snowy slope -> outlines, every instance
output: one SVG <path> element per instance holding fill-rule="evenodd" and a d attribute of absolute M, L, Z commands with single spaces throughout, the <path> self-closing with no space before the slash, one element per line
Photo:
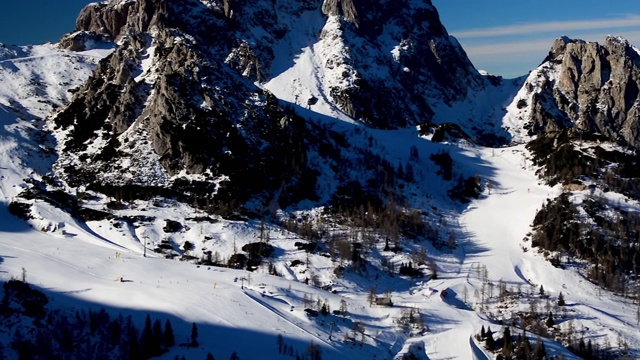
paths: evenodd
<path fill-rule="evenodd" d="M 544 202 L 559 195 L 562 189 L 541 185 L 523 145 L 500 148 L 483 148 L 466 141 L 434 143 L 413 127 L 393 130 L 371 130 L 339 109 L 331 97 L 331 88 L 352 86 L 356 75 L 349 62 L 350 50 L 340 38 L 344 36 L 338 15 L 326 18 L 312 11 L 300 13 L 296 27 L 276 44 L 270 70 L 273 77 L 264 86 L 284 102 L 295 104 L 297 113 L 315 125 L 332 130 L 346 138 L 342 164 L 328 164 L 319 153 L 311 152 L 308 161 L 323 171 L 318 182 L 323 201 L 341 184 L 330 167 L 343 166 L 354 180 L 366 181 L 368 177 L 358 173 L 363 154 L 378 156 L 396 167 L 411 168 L 415 181 L 402 185 L 407 206 L 420 212 L 438 231 L 437 240 L 455 239 L 456 248 L 436 247 L 425 239 L 401 238 L 402 253 L 385 250 L 382 236 L 370 250 L 366 270 L 335 272 L 339 262 L 323 249 L 309 255 L 295 244 L 307 240 L 272 223 L 264 224 L 275 255 L 254 272 L 196 265 L 188 261 L 170 260 L 152 250 L 167 244 L 173 249 L 168 254 L 190 259 L 203 259 L 211 249 L 224 261 L 244 246 L 261 240 L 262 226 L 258 221 L 236 221 L 212 216 L 178 201 L 160 198 L 122 202 L 85 189 L 69 189 L 86 207 L 98 211 L 112 210 L 107 218 L 82 221 L 42 200 L 30 199 L 32 219 L 25 223 L 9 214 L 8 205 L 27 184 L 25 177 L 43 181 L 55 160 L 55 138 L 45 131 L 43 119 L 68 102 L 71 90 L 86 81 L 98 61 L 112 51 L 107 45 L 80 53 L 64 51 L 53 45 L 1 49 L 0 54 L 0 199 L 0 280 L 8 280 L 26 274 L 26 280 L 52 297 L 51 308 L 105 308 L 112 313 L 125 312 L 141 324 L 148 313 L 172 319 L 179 343 L 188 338 L 192 322 L 200 326 L 200 347 L 194 348 L 177 347 L 161 357 L 168 360 L 180 355 L 201 360 L 209 351 L 221 360 L 236 351 L 241 359 L 277 358 L 277 335 L 303 355 L 310 344 L 320 345 L 324 359 L 399 359 L 412 352 L 420 359 L 484 359 L 494 357 L 474 337 L 482 327 L 490 327 L 498 337 L 504 326 L 535 304 L 539 309 L 554 308 L 557 334 L 570 327 L 580 330 L 580 335 L 604 347 L 628 343 L 632 357 L 640 358 L 640 335 L 637 331 L 636 304 L 597 288 L 581 275 L 578 268 L 557 269 L 523 240 L 531 230 L 531 221 Z M 530 140 L 523 125 L 529 114 L 517 102 L 529 100 L 538 88 L 522 89 L 523 82 L 534 83 L 543 72 L 535 71 L 530 76 L 470 90 L 462 100 L 434 106 L 434 123 L 456 123 L 479 134 L 495 134 L 518 144 Z M 456 177 L 478 176 L 484 188 L 480 198 L 465 205 L 452 202 L 447 193 L 453 184 L 438 175 L 431 154 L 450 153 Z M 426 265 L 421 267 L 426 276 L 412 279 L 384 269 L 386 262 L 397 268 L 423 249 L 438 270 L 435 279 Z M 150 147 L 131 141 L 131 161 L 120 159 L 122 168 L 159 162 Z M 323 219 L 322 209 L 309 201 L 290 213 L 278 212 L 281 220 Z M 156 48 L 148 45 L 134 80 L 149 84 L 156 81 L 152 61 Z M 344 302 L 347 314 L 310 317 L 303 309 L 316 307 L 318 301 L 337 311 Z M 570 359 L 577 358 L 557 343 L 552 333 L 544 342 L 548 352 Z M 368 296 L 373 287 L 378 296 L 388 292 L 395 306 L 371 306 Z M 327 238 L 349 235 L 348 227 L 324 223 Z M 11 330 L 2 329 L 0 341 L 6 351 L 10 351 Z M 390 60 L 404 49 L 392 47 L 393 39 L 385 39 Z M 562 291 L 568 305 L 562 309 L 551 306 Z M 600 196 L 624 203 L 625 197 L 609 192 Z M 423 320 L 406 325 L 407 312 Z M 181 230 L 165 230 L 170 221 L 179 222 Z M 503 283 L 509 294 L 501 296 L 494 288 Z M 271 263 L 280 276 L 267 275 Z M 364 325 L 362 335 L 353 330 L 357 323 Z M 219 2 L 203 1 L 206 6 L 215 8 Z M 638 212 L 638 204 L 630 201 L 629 208 Z M 187 242 L 195 245 L 192 250 L 182 250 Z M 578 202 L 585 193 L 575 193 Z M 543 284 L 546 294 L 537 294 Z M 514 335 L 523 332 L 514 326 Z"/>
<path fill-rule="evenodd" d="M 187 337 L 191 321 L 200 324 L 201 339 L 225 339 L 204 341 L 199 349 L 175 349 L 164 357 L 185 354 L 198 358 L 209 352 L 222 358 L 236 350 L 241 358 L 257 358 L 266 352 L 276 352 L 275 337 L 280 334 L 302 352 L 310 342 L 321 345 L 325 359 L 360 358 L 390 358 L 411 351 L 422 351 L 430 359 L 458 358 L 463 359 L 482 358 L 484 352 L 472 338 L 482 325 L 500 331 L 479 308 L 481 300 L 474 295 L 483 287 L 478 271 L 480 263 L 486 265 L 488 276 L 493 282 L 504 281 L 511 288 L 520 287 L 528 289 L 542 284 L 553 298 L 562 290 L 570 305 L 563 326 L 570 319 L 589 329 L 584 335 L 595 340 L 607 337 L 612 345 L 620 334 L 636 352 L 640 341 L 634 329 L 633 304 L 598 291 L 575 272 L 556 269 L 534 251 L 522 252 L 522 241 L 529 229 L 532 216 L 546 199 L 557 195 L 559 190 L 539 185 L 522 147 L 496 149 L 480 148 L 466 144 L 435 144 L 419 136 L 416 129 L 387 131 L 363 129 L 329 116 L 320 121 L 332 120 L 333 126 L 350 134 L 354 145 L 363 146 L 372 140 L 394 164 L 414 161 L 415 175 L 424 180 L 414 193 L 432 193 L 436 198 L 412 200 L 414 206 L 427 209 L 436 204 L 446 204 L 444 194 L 449 184 L 433 173 L 429 155 L 447 149 L 466 175 L 477 174 L 494 185 L 480 199 L 471 203 L 460 216 L 455 209 L 442 208 L 447 222 L 458 238 L 458 248 L 451 253 L 428 246 L 428 256 L 436 262 L 440 278 L 431 281 L 392 277 L 382 271 L 375 277 L 354 274 L 338 279 L 333 273 L 334 264 L 328 259 L 313 253 L 309 269 L 289 267 L 294 259 L 305 261 L 306 254 L 292 245 L 299 238 L 269 226 L 271 242 L 279 251 L 274 263 L 282 277 L 265 276 L 263 267 L 255 273 L 201 266 L 163 259 L 150 251 L 143 257 L 145 242 L 151 250 L 165 234 L 162 229 L 165 219 L 180 220 L 188 229 L 182 234 L 168 235 L 178 241 L 190 240 L 198 245 L 204 233 L 210 237 L 209 244 L 226 257 L 237 247 L 259 240 L 259 224 L 227 221 L 202 222 L 190 220 L 199 214 L 189 207 L 172 202 L 141 202 L 121 211 L 122 215 L 137 216 L 143 207 L 154 220 L 144 225 L 132 226 L 118 219 L 81 223 L 64 212 L 45 203 L 36 204 L 37 219 L 31 220 L 31 227 L 10 216 L 3 204 L 0 241 L 3 278 L 18 277 L 24 267 L 29 282 L 45 289 L 53 297 L 55 305 L 79 307 L 106 307 L 114 312 L 126 309 L 141 323 L 146 313 L 161 314 L 181 322 L 175 331 Z M 31 140 L 9 131 L 25 122 L 5 118 L 2 165 L 4 205 L 8 203 L 19 189 L 30 169 L 22 162 Z M 329 320 L 312 320 L 303 313 L 305 294 L 310 299 L 321 299 L 337 309 L 342 299 L 346 301 L 349 314 L 344 320 L 335 317 L 332 337 L 329 341 Z M 397 322 L 406 308 L 417 308 L 422 315 L 428 330 L 421 332 L 404 332 Z M 372 286 L 380 293 L 389 290 L 396 306 L 392 308 L 369 306 L 366 293 Z M 365 347 L 343 344 L 344 336 L 350 336 L 352 321 L 361 320 L 365 326 Z M 303 284 L 309 271 L 336 290 L 335 294 Z M 408 158 L 411 145 L 419 149 L 420 157 L 417 161 Z M 251 281 L 246 290 L 234 279 L 251 276 Z M 437 292 L 449 288 L 453 298 L 441 299 Z M 547 347 L 571 356 L 555 344 L 547 341 Z M 256 345 L 250 348 L 238 346 L 248 338 Z M 88 200 L 99 208 L 109 199 Z M 494 297 L 486 307 L 493 309 L 500 304 Z M 392 255 L 379 248 L 375 252 L 387 256 Z M 511 306 L 515 309 L 526 307 L 526 303 Z M 197 247 L 192 255 L 203 256 Z M 395 261 L 407 261 L 406 257 L 398 256 Z"/>
<path fill-rule="evenodd" d="M 355 122 L 350 117 L 337 107 L 330 95 L 331 87 L 352 86 L 343 74 L 349 73 L 354 74 L 349 65 L 338 60 L 348 56 L 348 51 L 341 41 L 340 19 L 335 16 L 331 17 L 322 28 L 324 21 L 317 12 L 304 13 L 301 21 L 295 23 L 309 26 L 298 31 L 292 31 L 290 36 L 279 42 L 274 52 L 277 54 L 290 55 L 282 58 L 277 57 L 272 68 L 276 71 L 285 68 L 263 86 L 270 91 L 280 99 L 303 107 L 307 107 L 317 113 L 350 122 Z M 318 26 L 325 35 L 323 39 L 316 42 Z M 336 66 L 325 72 L 325 64 L 336 61 Z M 287 66 L 291 55 L 295 55 L 293 66 Z M 313 98 L 317 99 L 317 103 L 309 106 L 309 100 Z M 312 44 L 298 48 L 301 44 Z"/>
<path fill-rule="evenodd" d="M 619 333 L 637 350 L 640 339 L 635 331 L 632 305 L 609 295 L 596 296 L 596 289 L 574 272 L 555 269 L 533 251 L 523 253 L 520 241 L 529 230 L 530 218 L 545 199 L 556 194 L 558 190 L 539 185 L 527 165 L 522 147 L 500 149 L 460 148 L 459 160 L 494 184 L 492 191 L 470 205 L 458 219 L 460 230 L 459 247 L 451 253 L 430 249 L 428 254 L 438 263 L 439 279 L 424 281 L 390 277 L 382 272 L 377 280 L 357 275 L 340 278 L 333 277 L 331 261 L 312 254 L 310 270 L 321 278 L 332 280 L 335 294 L 304 284 L 295 269 L 285 266 L 293 259 L 304 259 L 305 254 L 296 249 L 290 234 L 271 233 L 272 243 L 283 253 L 279 256 L 283 277 L 265 276 L 263 268 L 254 273 L 204 266 L 162 259 L 149 252 L 147 257 L 142 257 L 142 245 L 126 227 L 109 227 L 108 223 L 89 223 L 95 233 L 62 212 L 45 204 L 39 206 L 42 215 L 63 225 L 64 232 L 42 233 L 26 227 L 12 217 L 4 216 L 0 239 L 3 278 L 17 277 L 25 267 L 29 283 L 47 289 L 56 305 L 77 307 L 98 306 L 132 313 L 140 324 L 146 313 L 162 314 L 179 322 L 175 332 L 186 338 L 192 321 L 200 325 L 201 343 L 198 349 L 175 348 L 165 358 L 185 354 L 198 358 L 211 351 L 218 358 L 237 351 L 241 358 L 254 359 L 276 350 L 275 340 L 277 333 L 302 351 L 312 342 L 321 346 L 324 359 L 361 358 L 392 358 L 396 355 L 421 348 L 429 359 L 473 359 L 485 354 L 472 338 L 482 325 L 500 331 L 478 308 L 480 301 L 472 294 L 482 287 L 477 270 L 479 264 L 486 264 L 489 278 L 495 282 L 502 280 L 512 287 L 519 285 L 525 289 L 542 284 L 552 297 L 562 290 L 569 304 L 568 317 L 589 329 L 584 336 L 596 339 L 606 336 L 613 345 Z M 219 241 L 221 253 L 233 243 L 238 246 L 258 239 L 257 225 L 222 221 L 211 226 L 192 224 L 194 232 L 206 231 Z M 315 321 L 303 313 L 304 297 L 326 301 L 336 310 L 342 299 L 346 300 L 349 316 Z M 428 330 L 420 333 L 406 333 L 396 324 L 404 309 L 415 308 L 423 315 Z M 412 132 L 379 132 L 374 135 L 381 141 L 418 144 L 426 148 L 434 146 Z M 369 287 L 391 291 L 394 308 L 369 306 L 366 295 Z M 365 324 L 365 347 L 353 346 L 342 342 L 351 332 L 351 323 L 358 320 Z M 189 212 L 172 205 L 156 210 L 158 218 L 181 218 Z M 451 294 L 443 301 L 437 292 L 449 288 Z M 547 347 L 571 356 L 549 341 Z M 329 321 L 337 323 L 329 341 Z M 250 284 L 234 279 L 251 277 Z M 499 303 L 494 299 L 488 302 L 490 308 Z M 251 347 L 238 346 L 247 341 L 253 343 Z M 467 304 L 462 303 L 465 291 L 468 295 Z M 390 147 L 391 154 L 402 152 Z"/>
<path fill-rule="evenodd" d="M 41 121 L 54 109 L 67 103 L 72 95 L 67 91 L 77 87 L 88 78 L 98 61 L 112 51 L 108 44 L 99 44 L 97 48 L 81 52 L 70 52 L 59 49 L 56 45 L 48 44 L 39 46 L 3 48 L 0 63 L 0 128 L 0 167 L 3 171 L 0 193 L 4 199 L 10 199 L 19 192 L 19 184 L 34 171 L 42 175 L 50 171 L 53 158 L 52 149 L 55 145 L 48 134 L 41 131 L 45 124 Z"/>

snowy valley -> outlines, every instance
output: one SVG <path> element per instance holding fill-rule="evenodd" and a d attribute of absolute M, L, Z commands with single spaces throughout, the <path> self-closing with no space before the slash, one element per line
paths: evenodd
<path fill-rule="evenodd" d="M 605 39 L 610 58 L 593 60 L 603 68 L 626 64 L 624 81 L 613 72 L 595 95 L 585 95 L 591 79 L 572 62 L 578 55 L 588 59 L 596 45 L 560 38 L 542 65 L 522 78 L 506 79 L 477 73 L 455 39 L 447 35 L 430 1 L 406 1 L 392 12 L 393 0 L 370 6 L 350 1 L 258 1 L 252 5 L 213 0 L 200 1 L 112 0 L 88 6 L 79 17 L 76 30 L 56 44 L 0 48 L 0 276 L 5 283 L 0 315 L 0 353 L 4 358 L 119 359 L 129 358 L 196 359 L 575 359 L 640 357 L 637 222 L 640 207 L 635 168 L 640 54 L 622 38 Z"/>

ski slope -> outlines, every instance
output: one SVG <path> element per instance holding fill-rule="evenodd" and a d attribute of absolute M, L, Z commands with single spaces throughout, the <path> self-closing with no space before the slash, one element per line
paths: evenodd
<path fill-rule="evenodd" d="M 336 278 L 332 260 L 317 254 L 309 255 L 309 266 L 291 267 L 292 260 L 306 261 L 307 255 L 293 244 L 300 239 L 293 234 L 270 227 L 270 240 L 277 250 L 276 267 L 282 277 L 267 275 L 264 267 L 253 273 L 168 260 L 145 249 L 157 245 L 164 235 L 162 228 L 164 219 L 176 219 L 189 227 L 182 236 L 195 243 L 207 234 L 222 254 L 231 254 L 235 248 L 259 239 L 259 226 L 254 222 L 243 223 L 219 219 L 212 224 L 186 220 L 202 214 L 184 204 L 167 203 L 156 206 L 141 202 L 122 212 L 126 215 L 153 215 L 155 220 L 141 228 L 105 220 L 82 223 L 48 203 L 33 201 L 37 218 L 26 223 L 8 214 L 7 206 L 25 185 L 25 177 L 39 179 L 50 170 L 55 157 L 47 154 L 50 138 L 36 140 L 33 134 L 43 129 L 42 118 L 69 99 L 67 90 L 80 84 L 107 50 L 83 54 L 68 54 L 47 45 L 42 48 L 23 49 L 13 58 L 0 61 L 0 168 L 0 279 L 18 278 L 25 269 L 27 281 L 51 296 L 51 306 L 77 309 L 104 308 L 111 312 L 131 314 L 139 325 L 148 313 L 172 320 L 178 343 L 189 337 L 192 322 L 199 325 L 200 344 L 198 348 L 175 347 L 161 358 L 172 359 L 177 355 L 200 360 L 209 352 L 221 360 L 236 351 L 241 359 L 277 358 L 276 338 L 279 334 L 301 354 L 311 343 L 321 346 L 323 359 L 398 359 L 410 351 L 423 359 L 483 359 L 491 357 L 473 338 L 484 325 L 498 334 L 502 328 L 485 314 L 504 310 L 504 318 L 529 306 L 527 301 L 511 303 L 505 311 L 494 295 L 484 302 L 475 294 L 484 288 L 478 269 L 484 265 L 490 282 L 504 281 L 509 289 L 521 288 L 532 300 L 541 284 L 552 300 L 562 291 L 568 304 L 558 320 L 560 329 L 572 321 L 585 338 L 616 344 L 618 337 L 627 340 L 635 358 L 640 357 L 640 341 L 633 303 L 593 286 L 574 269 L 556 269 L 523 240 L 537 211 L 547 199 L 557 196 L 562 189 L 540 185 L 523 146 L 495 149 L 478 147 L 465 142 L 437 144 L 419 136 L 415 128 L 388 131 L 364 129 L 322 100 L 328 79 L 314 76 L 318 48 L 304 48 L 297 61 L 298 65 L 274 79 L 265 87 L 282 90 L 295 78 L 302 83 L 278 95 L 295 103 L 313 95 L 321 100 L 307 110 L 333 126 L 353 135 L 353 144 L 364 146 L 369 137 L 383 156 L 394 164 L 409 162 L 409 147 L 419 148 L 420 158 L 415 164 L 417 183 L 412 205 L 430 212 L 435 205 L 446 221 L 441 233 L 455 232 L 458 246 L 452 251 L 428 246 L 428 257 L 436 263 L 439 275 L 435 280 L 394 277 L 381 270 L 366 274 L 350 273 Z M 461 171 L 468 176 L 478 174 L 486 186 L 481 197 L 467 205 L 454 208 L 444 205 L 448 186 L 435 172 L 429 155 L 442 150 L 448 150 Z M 345 301 L 348 316 L 309 317 L 305 312 L 306 300 L 327 302 L 334 311 Z M 417 309 L 425 321 L 425 331 L 404 331 L 396 321 L 409 309 Z M 395 305 L 390 308 L 370 305 L 366 295 L 373 286 L 379 294 L 388 289 Z M 544 340 L 547 349 L 568 359 L 577 358 L 551 340 Z M 330 285 L 331 291 L 304 284 L 312 274 Z M 355 321 L 364 324 L 364 336 L 348 341 Z M 393 256 L 376 246 L 374 261 Z M 0 337 L 5 349 L 10 349 L 8 333 Z M 40 103 L 34 95 L 56 100 L 52 103 Z M 400 255 L 392 259 L 399 262 L 409 259 Z M 442 299 L 439 294 L 447 288 L 449 294 Z M 96 207 L 109 199 L 99 199 Z M 55 64 L 58 72 L 49 72 Z M 319 88 L 318 93 L 304 92 Z"/>
<path fill-rule="evenodd" d="M 40 232 L 7 215 L 6 206 L 2 206 L 2 224 L 0 228 L 0 248 L 2 279 L 18 277 L 24 267 L 28 282 L 43 289 L 54 299 L 52 304 L 76 308 L 99 307 L 131 314 L 141 323 L 147 313 L 172 319 L 177 336 L 187 337 L 192 322 L 199 323 L 201 346 L 196 349 L 177 348 L 162 357 L 169 359 L 177 355 L 198 358 L 211 351 L 216 357 L 225 357 L 235 350 L 242 359 L 255 359 L 276 351 L 276 336 L 281 333 L 286 341 L 302 351 L 311 343 L 321 345 L 324 359 L 356 359 L 391 358 L 416 349 L 423 349 L 424 359 L 484 359 L 488 354 L 472 339 L 482 325 L 498 332 L 500 327 L 474 308 L 473 290 L 481 287 L 475 268 L 479 264 L 485 264 L 490 278 L 495 281 L 501 279 L 511 286 L 543 285 L 553 297 L 562 290 L 575 320 L 589 329 L 586 336 L 610 336 L 612 344 L 620 331 L 636 350 L 638 341 L 631 305 L 608 294 L 597 296 L 597 289 L 572 271 L 555 269 L 534 251 L 522 252 L 521 241 L 537 208 L 550 196 L 555 196 L 559 190 L 540 185 L 531 171 L 523 168 L 525 152 L 522 147 L 495 149 L 468 147 L 463 150 L 474 163 L 482 163 L 495 185 L 492 191 L 470 205 L 458 219 L 466 236 L 453 253 L 432 252 L 441 273 L 437 280 L 398 283 L 394 278 L 357 279 L 363 283 L 350 284 L 345 280 L 335 294 L 305 284 L 290 276 L 276 277 L 265 274 L 196 265 L 161 258 L 152 253 L 143 258 L 141 245 L 118 230 L 105 231 L 99 236 L 60 211 L 42 203 L 40 213 L 62 226 L 63 232 Z M 348 302 L 349 316 L 320 319 L 309 318 L 303 310 L 305 293 L 307 298 L 327 300 L 334 310 L 343 298 Z M 429 331 L 407 334 L 394 325 L 403 308 L 417 308 L 424 316 Z M 392 289 L 394 308 L 368 306 L 366 290 L 370 286 Z M 239 241 L 256 235 L 240 224 L 229 223 L 219 227 L 217 237 Z M 355 320 L 362 321 L 367 329 L 363 348 L 343 343 Z M 294 241 L 274 234 L 272 242 L 292 257 L 295 248 L 286 244 Z M 570 359 L 575 357 L 548 341 L 547 349 L 555 349 Z M 323 275 L 320 259 L 312 259 L 313 271 Z M 442 300 L 437 292 L 449 288 L 452 295 Z M 462 301 L 463 287 L 468 287 L 469 299 L 466 304 Z M 329 321 L 337 323 L 329 341 Z M 8 183 L 21 181 L 8 175 Z M 250 282 L 235 280 L 251 277 Z M 250 347 L 239 345 L 248 342 Z"/>

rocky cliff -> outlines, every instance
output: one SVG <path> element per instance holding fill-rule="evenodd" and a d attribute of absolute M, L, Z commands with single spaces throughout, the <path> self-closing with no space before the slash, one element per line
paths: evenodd
<path fill-rule="evenodd" d="M 283 205 L 314 197 L 316 177 L 321 171 L 307 164 L 308 153 L 339 154 L 338 145 L 322 139 L 331 138 L 324 129 L 321 134 L 312 136 L 311 131 L 321 131 L 296 114 L 313 102 L 285 104 L 261 86 L 287 71 L 283 66 L 307 49 L 319 52 L 315 76 L 326 80 L 318 86 L 316 99 L 340 109 L 354 120 L 379 128 L 391 128 L 430 122 L 433 102 L 448 102 L 463 98 L 470 88 L 482 88 L 485 84 L 456 41 L 447 34 L 434 7 L 427 1 L 381 1 L 374 4 L 361 1 L 259 1 L 252 3 L 210 0 L 111 0 L 89 5 L 79 15 L 75 32 L 64 37 L 60 45 L 77 50 L 92 38 L 111 39 L 117 44 L 116 50 L 101 62 L 92 77 L 76 91 L 72 103 L 56 114 L 52 121 L 60 132 L 61 154 L 55 171 L 72 186 L 83 186 L 105 192 L 122 192 L 125 187 L 141 187 L 152 193 L 161 189 L 169 189 L 196 199 L 227 198 L 241 203 L 252 197 L 261 198 L 262 206 L 284 199 Z M 373 167 L 371 177 L 385 177 L 376 173 L 387 170 Z M 289 43 L 288 52 L 280 52 L 284 45 Z"/>
<path fill-rule="evenodd" d="M 95 33 L 110 37 L 118 42 L 116 50 L 101 62 L 92 77 L 77 91 L 71 103 L 54 117 L 55 126 L 64 131 L 62 155 L 56 165 L 58 173 L 74 186 L 83 186 L 106 192 L 133 186 L 140 187 L 152 193 L 158 189 L 171 189 L 181 194 L 192 196 L 194 201 L 209 201 L 214 196 L 232 198 L 240 203 L 251 194 L 274 191 L 296 181 L 304 173 L 306 159 L 305 122 L 290 110 L 282 107 L 273 95 L 256 87 L 251 81 L 225 62 L 233 41 L 227 30 L 233 28 L 232 22 L 224 13 L 199 1 L 170 1 L 142 0 L 135 2 L 114 1 L 88 6 L 80 15 L 76 34 Z"/>
<path fill-rule="evenodd" d="M 433 107 L 442 102 L 451 103 L 465 98 L 468 92 L 483 88 L 484 82 L 454 38 L 449 36 L 440 21 L 437 11 L 430 1 L 381 1 L 371 2 L 352 0 L 324 0 L 321 10 L 329 17 L 322 28 L 320 44 L 335 51 L 319 52 L 327 79 L 324 84 L 329 99 L 352 118 L 374 127 L 391 128 L 430 122 L 433 115 Z"/>
<path fill-rule="evenodd" d="M 109 36 L 116 39 L 128 34 L 143 33 L 153 28 L 182 28 L 202 44 L 217 43 L 226 63 L 250 79 L 264 84 L 281 75 L 281 61 L 289 62 L 308 47 L 317 52 L 318 70 L 324 75 L 323 93 L 315 97 L 326 98 L 330 105 L 336 106 L 354 119 L 375 127 L 388 128 L 430 122 L 432 115 L 432 106 L 443 101 L 450 103 L 464 98 L 468 91 L 482 88 L 485 84 L 456 40 L 448 35 L 430 1 L 418 1 L 414 0 L 365 2 L 356 0 L 290 1 L 277 2 L 259 1 L 251 3 L 226 1 L 160 2 L 151 0 L 129 1 L 111 0 L 110 2 L 91 5 L 82 10 L 77 22 L 77 30 L 86 30 Z M 287 59 L 279 58 L 283 44 L 293 45 Z"/>
<path fill-rule="evenodd" d="M 531 95 L 531 117 L 530 130 L 533 135 L 556 131 L 569 127 L 590 133 L 600 133 L 612 140 L 630 145 L 636 148 L 640 146 L 640 54 L 626 40 L 615 37 L 608 37 L 603 44 L 569 39 L 565 37 L 555 41 L 548 56 L 541 68 L 534 72 L 525 85 Z"/>

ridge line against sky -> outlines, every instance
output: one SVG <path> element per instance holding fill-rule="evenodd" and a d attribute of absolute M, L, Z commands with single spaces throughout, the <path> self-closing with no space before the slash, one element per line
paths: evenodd
<path fill-rule="evenodd" d="M 595 42 L 602 44 L 607 36 L 619 36 L 626 39 L 636 48 L 640 48 L 640 0 L 537 0 L 533 2 L 515 2 L 511 0 L 485 0 L 481 1 L 461 0 L 432 0 L 448 33 L 458 40 L 473 63 L 478 69 L 509 78 L 525 75 L 536 67 L 544 60 L 555 40 L 561 36 Z"/>
<path fill-rule="evenodd" d="M 539 65 L 546 56 L 554 41 L 561 36 L 602 43 L 607 35 L 620 36 L 628 40 L 635 48 L 640 48 L 640 0 L 537 0 L 533 3 L 509 0 L 432 0 L 447 31 L 456 37 L 476 67 L 481 70 L 508 78 L 524 75 Z M 27 0 L 23 1 L 0 1 L 0 43 L 24 45 L 58 41 L 63 34 L 73 31 L 76 17 L 83 6 L 94 1 L 90 0 Z"/>

